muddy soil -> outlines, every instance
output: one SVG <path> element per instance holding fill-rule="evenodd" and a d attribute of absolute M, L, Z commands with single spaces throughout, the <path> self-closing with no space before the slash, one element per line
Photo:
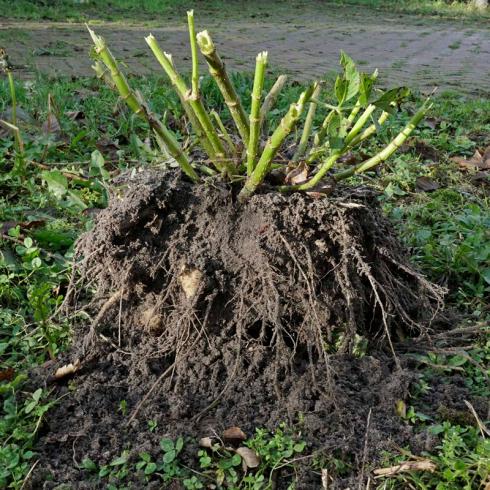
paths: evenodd
<path fill-rule="evenodd" d="M 267 49 L 272 68 L 290 73 L 295 80 L 310 80 L 337 69 L 340 50 L 344 50 L 359 63 L 364 71 L 379 69 L 381 83 L 387 85 L 406 85 L 415 88 L 431 90 L 436 86 L 446 89 L 457 89 L 466 93 L 488 93 L 490 74 L 490 30 L 488 22 L 445 21 L 440 19 L 406 15 L 398 15 L 361 8 L 330 5 L 325 2 L 277 2 L 272 7 L 269 3 L 248 3 L 236 8 L 235 4 L 215 10 L 204 4 L 197 13 L 197 27 L 209 29 L 230 68 L 234 70 L 253 70 L 255 57 L 258 52 Z M 18 76 L 32 77 L 37 70 L 50 75 L 81 76 L 92 76 L 91 63 L 88 53 L 90 46 L 89 37 L 83 24 L 40 22 L 23 22 L 0 20 L 0 44 L 8 49 L 12 62 L 19 66 Z M 184 13 L 168 18 L 149 18 L 139 22 L 128 18 L 129 26 L 110 22 L 97 28 L 97 32 L 105 37 L 116 56 L 127 63 L 129 72 L 135 74 L 161 73 L 161 69 L 149 50 L 143 38 L 151 31 L 159 40 L 166 51 L 172 53 L 179 68 L 189 69 L 190 58 Z"/>
<path fill-rule="evenodd" d="M 336 475 L 331 488 L 342 488 L 364 481 L 384 450 L 408 445 L 415 452 L 430 449 L 436 441 L 426 433 L 417 433 L 394 412 L 397 400 L 408 400 L 410 386 L 418 379 L 408 359 L 398 355 L 396 363 L 389 345 L 410 336 L 427 337 L 441 301 L 441 292 L 414 270 L 377 205 L 374 193 L 368 189 L 338 190 L 332 197 L 317 199 L 299 194 L 284 196 L 268 192 L 253 197 L 245 206 L 236 204 L 234 190 L 215 182 L 191 187 L 177 172 L 142 174 L 126 182 L 125 198 L 113 197 L 111 206 L 100 214 L 93 230 L 82 238 L 77 249 L 83 258 L 78 269 L 82 281 L 69 293 L 68 309 L 89 314 L 93 322 L 81 321 L 76 329 L 73 347 L 58 364 L 81 360 L 81 368 L 72 379 L 54 382 L 56 394 L 63 397 L 49 413 L 39 443 L 40 461 L 31 479 L 32 488 L 54 488 L 63 482 L 80 488 L 104 487 L 78 465 L 87 457 L 104 465 L 128 448 L 135 459 L 142 450 L 155 454 L 160 438 L 185 435 L 194 439 L 219 433 L 229 426 L 239 426 L 250 436 L 258 426 L 274 430 L 281 421 L 297 427 L 311 452 L 350 462 L 349 475 Z M 465 409 L 462 399 L 470 399 L 482 414 L 485 400 L 474 400 L 460 382 L 436 390 L 425 413 L 440 419 L 439 405 L 448 413 Z M 319 477 L 304 460 L 300 468 L 298 488 L 319 488 Z M 357 357 L 359 335 L 369 343 L 369 355 Z M 189 465 L 195 465 L 196 446 L 191 443 L 185 456 Z M 33 384 L 47 383 L 45 369 L 33 374 Z M 291 477 L 279 474 L 278 488 L 286 488 Z M 155 433 L 148 430 L 149 419 L 158 423 Z M 120 401 L 127 402 L 127 414 L 120 410 Z M 94 291 L 88 299 L 86 289 Z"/>

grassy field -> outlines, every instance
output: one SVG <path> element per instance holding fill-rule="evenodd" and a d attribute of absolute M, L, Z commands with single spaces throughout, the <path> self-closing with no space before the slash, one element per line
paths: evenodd
<path fill-rule="evenodd" d="M 186 2 L 179 0 L 143 0 L 137 4 L 132 0 L 114 0 L 108 9 L 104 0 L 92 0 L 82 3 L 76 3 L 71 0 L 36 1 L 30 0 L 18 0 L 14 2 L 7 0 L 0 0 L 0 17 L 27 20 L 43 20 L 77 22 L 98 20 L 130 23 L 150 21 L 156 19 L 180 18 L 190 8 L 196 8 L 203 14 L 208 13 L 225 18 L 229 15 L 233 15 L 238 8 L 243 16 L 270 16 L 271 5 L 255 0 L 244 2 L 236 0 L 212 0 L 204 2 L 196 1 Z M 354 6 L 359 8 L 378 9 L 391 13 L 404 13 L 451 18 L 485 21 L 490 20 L 490 13 L 477 11 L 465 2 L 437 0 L 316 0 L 295 0 L 291 2 L 276 2 L 273 9 L 286 9 L 292 12 L 306 3 L 316 4 L 323 9 L 329 6 Z"/>

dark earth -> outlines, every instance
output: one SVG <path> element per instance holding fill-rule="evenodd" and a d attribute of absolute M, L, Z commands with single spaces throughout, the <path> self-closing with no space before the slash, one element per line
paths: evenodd
<path fill-rule="evenodd" d="M 440 310 L 443 290 L 427 282 L 412 266 L 380 209 L 372 189 L 338 189 L 329 197 L 263 192 L 241 206 L 236 201 L 235 190 L 214 180 L 194 187 L 175 172 L 137 174 L 122 184 L 124 197 L 114 196 L 111 206 L 99 214 L 93 230 L 81 238 L 78 247 L 79 264 L 65 305 L 71 314 L 85 312 L 93 321 L 79 321 L 71 351 L 59 362 L 59 366 L 80 359 L 81 369 L 71 378 L 55 381 L 46 378 L 46 369 L 33 374 L 33 384 L 48 383 L 62 399 L 48 414 L 38 446 L 40 461 L 33 474 L 31 488 L 56 488 L 65 483 L 71 488 L 103 488 L 90 473 L 77 467 L 87 457 L 101 464 L 110 462 L 128 447 L 135 458 L 142 451 L 154 453 L 161 437 L 189 436 L 195 441 L 237 425 L 250 436 L 258 426 L 273 430 L 282 422 L 295 426 L 313 458 L 339 458 L 350 463 L 349 473 L 336 476 L 330 488 L 343 489 L 365 483 L 385 451 L 407 446 L 416 454 L 434 447 L 436 439 L 425 431 L 419 432 L 401 418 L 394 407 L 401 400 L 413 405 L 409 394 L 419 376 L 406 350 L 433 344 L 446 326 Z M 433 392 L 417 401 L 427 415 L 440 419 L 468 413 L 463 400 L 469 400 L 483 417 L 487 401 L 471 396 L 460 377 L 433 379 Z M 307 458 L 298 463 L 297 489 L 320 488 L 320 477 Z M 276 488 L 287 488 L 292 475 L 279 471 Z M 196 442 L 185 446 L 188 465 L 195 464 Z M 358 354 L 360 336 L 368 342 L 368 355 Z M 148 432 L 148 420 L 156 420 L 159 429 Z M 127 400 L 128 414 L 118 410 L 121 400 Z M 144 488 L 162 488 L 155 481 Z M 86 288 L 95 293 L 88 298 Z"/>

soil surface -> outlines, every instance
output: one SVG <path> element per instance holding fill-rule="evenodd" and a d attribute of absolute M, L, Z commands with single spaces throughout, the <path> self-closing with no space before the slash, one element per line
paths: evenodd
<path fill-rule="evenodd" d="M 363 189 L 341 191 L 321 200 L 299 194 L 286 197 L 272 192 L 254 196 L 247 204 L 239 206 L 229 188 L 216 182 L 192 187 L 175 172 L 142 174 L 125 183 L 127 192 L 123 199 L 113 198 L 108 209 L 101 212 L 92 231 L 82 237 L 77 250 L 84 256 L 79 271 L 95 294 L 89 305 L 80 284 L 68 294 L 73 309 L 83 308 L 93 320 L 76 326 L 73 349 L 59 361 L 60 365 L 80 359 L 81 368 L 72 379 L 54 382 L 60 400 L 47 415 L 38 447 L 41 459 L 33 475 L 32 488 L 54 488 L 61 483 L 77 484 L 77 488 L 97 488 L 92 475 L 77 466 L 86 457 L 103 465 L 128 448 L 135 459 L 143 451 L 154 453 L 161 437 L 187 436 L 195 439 L 221 433 L 226 427 L 239 426 L 250 436 L 258 426 L 274 430 L 281 421 L 297 427 L 308 446 L 308 453 L 330 460 L 334 457 L 350 463 L 349 475 L 336 475 L 330 489 L 342 489 L 364 482 L 384 451 L 408 446 L 416 453 L 433 448 L 437 441 L 425 432 L 417 432 L 397 415 L 395 407 L 399 399 L 411 403 L 408 390 L 418 377 L 408 358 L 399 355 L 397 367 L 387 341 L 388 331 L 394 341 L 409 334 L 425 334 L 440 292 L 413 270 L 371 193 Z M 465 409 L 463 399 L 470 399 L 479 413 L 485 413 L 486 402 L 470 396 L 462 381 L 437 379 L 423 412 L 436 419 Z M 298 489 L 319 488 L 319 477 L 305 461 L 298 475 Z M 371 347 L 369 355 L 355 357 L 357 335 L 363 335 Z M 32 384 L 47 383 L 45 368 L 33 376 Z M 197 449 L 191 442 L 185 457 L 191 466 Z M 280 473 L 277 489 L 286 488 L 289 478 Z M 157 421 L 158 430 L 148 431 L 148 420 Z M 324 355 L 335 343 L 340 354 Z M 121 399 L 127 402 L 127 414 L 119 410 Z"/>
<path fill-rule="evenodd" d="M 279 3 L 274 5 L 274 12 L 265 1 L 262 7 L 255 4 L 253 12 L 245 6 L 238 13 L 232 10 L 214 11 L 208 6 L 196 14 L 197 29 L 209 29 L 229 66 L 236 70 L 253 70 L 256 53 L 267 49 L 271 67 L 291 74 L 294 78 L 302 80 L 320 77 L 331 71 L 337 71 L 340 50 L 344 50 L 357 61 L 364 71 L 379 69 L 382 85 L 407 85 L 414 88 L 431 89 L 436 85 L 443 89 L 454 88 L 469 93 L 488 93 L 490 74 L 490 28 L 486 22 L 479 24 L 380 12 L 362 8 L 334 6 L 319 2 L 307 2 L 300 4 Z M 4 20 L 0 22 L 0 45 L 5 45 L 14 64 L 20 67 L 20 76 L 32 77 L 36 70 L 53 75 L 87 76 L 91 74 L 88 52 L 91 44 L 84 25 L 43 22 L 19 22 Z M 190 55 L 185 16 L 161 19 L 149 18 L 145 25 L 100 24 L 95 30 L 105 37 L 116 56 L 126 62 L 132 74 L 158 73 L 160 69 L 143 38 L 151 31 L 166 51 L 172 53 L 178 66 L 188 68 Z"/>

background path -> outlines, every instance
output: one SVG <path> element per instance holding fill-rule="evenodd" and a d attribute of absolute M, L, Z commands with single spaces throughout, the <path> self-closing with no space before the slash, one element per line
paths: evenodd
<path fill-rule="evenodd" d="M 351 7 L 337 7 L 306 2 L 301 8 L 271 7 L 275 12 L 269 14 L 265 8 L 255 14 L 225 12 L 205 13 L 196 17 L 198 28 L 208 28 L 229 66 L 236 70 L 253 69 L 256 52 L 267 49 L 272 67 L 289 73 L 301 80 L 319 76 L 338 67 L 339 51 L 343 49 L 358 62 L 363 72 L 379 68 L 382 82 L 386 84 L 405 84 L 423 89 L 429 89 L 436 85 L 442 88 L 454 88 L 471 93 L 490 93 L 490 25 L 450 21 L 404 15 L 395 15 Z M 0 20 L 0 44 L 7 48 L 13 63 L 23 67 L 18 70 L 24 78 L 32 77 L 36 70 L 53 75 L 83 76 L 91 74 L 89 55 L 90 39 L 84 26 L 80 24 L 44 23 L 23 23 Z M 177 65 L 183 68 L 188 66 L 189 52 L 185 17 L 161 27 L 157 20 L 150 19 L 151 26 L 143 25 L 100 24 L 95 30 L 105 37 L 116 56 L 126 62 L 130 72 L 143 74 L 160 69 L 143 39 L 150 31 L 157 37 L 165 50 L 173 54 Z"/>

